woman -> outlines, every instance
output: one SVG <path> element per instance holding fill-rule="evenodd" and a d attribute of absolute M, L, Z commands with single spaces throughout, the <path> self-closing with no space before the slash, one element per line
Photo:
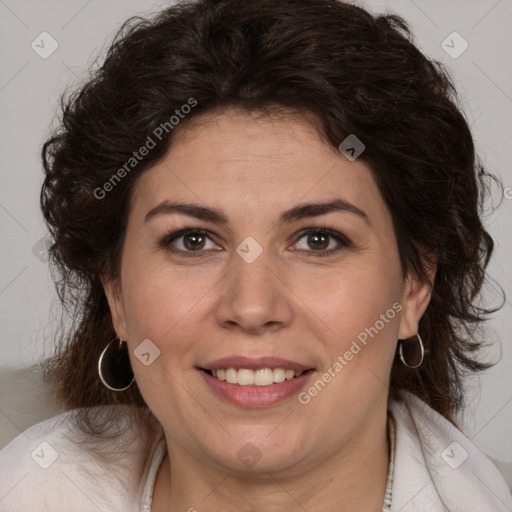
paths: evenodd
<path fill-rule="evenodd" d="M 408 39 L 407 25 L 397 16 L 373 16 L 361 8 L 333 0 L 264 0 L 257 2 L 199 0 L 169 7 L 152 20 L 131 20 L 122 29 L 93 78 L 64 102 L 61 128 L 43 147 L 45 178 L 41 198 L 43 212 L 54 239 L 51 252 L 62 302 L 75 307 L 76 318 L 48 369 L 70 411 L 32 428 L 2 451 L 2 510 L 264 511 L 421 511 L 512 510 L 512 498 L 498 470 L 456 426 L 456 415 L 463 406 L 463 375 L 489 367 L 476 354 L 481 342 L 472 334 L 488 312 L 475 304 L 494 245 L 478 214 L 487 173 L 477 163 L 470 129 L 455 103 L 453 85 L 441 66 L 428 60 Z"/>

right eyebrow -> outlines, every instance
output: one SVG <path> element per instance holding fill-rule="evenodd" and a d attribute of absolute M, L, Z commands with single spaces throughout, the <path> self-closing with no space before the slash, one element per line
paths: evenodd
<path fill-rule="evenodd" d="M 220 210 L 215 208 L 205 207 L 196 204 L 188 203 L 163 201 L 145 215 L 144 221 L 145 223 L 156 216 L 174 213 L 179 213 L 217 224 L 227 225 L 229 221 L 227 216 Z"/>

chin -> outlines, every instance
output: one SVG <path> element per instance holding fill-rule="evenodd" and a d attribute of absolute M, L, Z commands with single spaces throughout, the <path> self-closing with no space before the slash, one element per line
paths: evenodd
<path fill-rule="evenodd" d="M 285 471 L 294 466 L 304 458 L 304 454 L 300 451 L 304 444 L 296 443 L 286 443 L 286 439 L 275 440 L 268 442 L 268 431 L 261 437 L 251 441 L 244 438 L 238 440 L 235 438 L 231 439 L 223 452 L 209 453 L 208 456 L 227 470 L 241 474 L 245 473 L 250 474 L 261 474 Z"/>

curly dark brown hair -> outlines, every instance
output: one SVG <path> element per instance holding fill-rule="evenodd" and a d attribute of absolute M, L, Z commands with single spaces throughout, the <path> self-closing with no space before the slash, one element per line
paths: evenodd
<path fill-rule="evenodd" d="M 66 408 L 81 408 L 83 424 L 94 432 L 94 420 L 87 417 L 87 408 L 99 405 L 122 404 L 134 406 L 134 413 L 150 414 L 136 385 L 123 392 L 111 392 L 101 384 L 96 371 L 99 354 L 115 336 L 110 311 L 100 279 L 101 274 L 117 279 L 131 196 L 138 177 L 167 154 L 175 133 L 203 114 L 233 108 L 248 112 L 293 112 L 313 118 L 321 137 L 335 148 L 350 134 L 356 134 L 367 146 L 361 157 L 369 166 L 392 215 L 404 275 L 411 271 L 426 280 L 430 265 L 437 265 L 431 301 L 420 323 L 420 332 L 428 353 L 422 365 L 413 371 L 396 359 L 391 373 L 390 396 L 399 398 L 401 389 L 411 391 L 452 422 L 464 403 L 464 376 L 491 366 L 478 360 L 476 353 L 483 345 L 478 328 L 492 310 L 480 306 L 479 298 L 494 243 L 481 222 L 490 175 L 477 160 L 471 131 L 459 106 L 453 82 L 441 63 L 426 58 L 414 44 L 406 22 L 397 15 L 373 15 L 362 8 L 335 0 L 200 0 L 179 2 L 148 19 L 130 17 L 117 34 L 102 65 L 97 65 L 84 85 L 61 98 L 60 126 L 44 145 L 42 153 L 46 176 L 41 194 L 42 211 L 54 241 L 50 251 L 59 297 L 73 320 L 71 328 L 59 331 L 57 353 L 46 362 L 47 374 L 54 379 Z M 125 163 L 158 132 L 155 147 L 128 169 Z"/>

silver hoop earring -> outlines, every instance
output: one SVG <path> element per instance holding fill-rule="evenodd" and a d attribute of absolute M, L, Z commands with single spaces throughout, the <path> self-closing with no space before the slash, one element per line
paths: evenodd
<path fill-rule="evenodd" d="M 115 337 L 105 348 L 102 352 L 98 362 L 98 374 L 104 386 L 113 391 L 123 391 L 129 388 L 132 384 L 134 380 L 134 375 L 130 363 L 127 343 Z"/>
<path fill-rule="evenodd" d="M 413 369 L 418 368 L 423 363 L 424 357 L 425 352 L 423 342 L 421 336 L 417 332 L 416 336 L 419 342 L 419 352 L 416 346 L 412 352 L 413 361 L 417 361 L 419 359 L 418 363 L 412 365 L 406 362 L 403 352 L 403 344 L 404 340 L 400 340 L 399 345 L 399 355 L 401 360 L 403 364 L 409 368 Z"/>

